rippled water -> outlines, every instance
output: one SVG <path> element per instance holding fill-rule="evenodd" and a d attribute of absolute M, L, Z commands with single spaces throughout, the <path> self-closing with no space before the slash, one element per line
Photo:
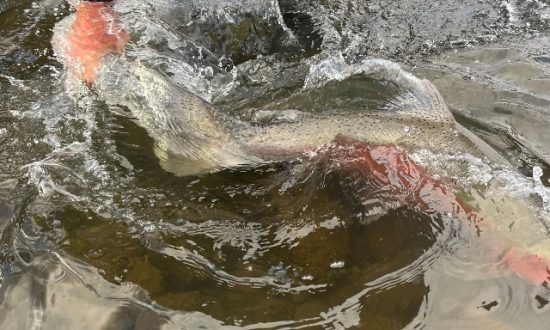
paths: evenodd
<path fill-rule="evenodd" d="M 546 329 L 550 316 L 548 282 L 506 262 L 511 252 L 548 258 L 550 136 L 546 128 L 550 120 L 548 33 L 550 7 L 543 1 L 345 1 L 242 0 L 238 1 L 120 0 L 115 6 L 132 38 L 123 59 L 112 64 L 135 63 L 164 73 L 166 78 L 211 102 L 221 110 L 244 121 L 268 124 L 298 121 L 301 117 L 335 110 L 345 114 L 379 109 L 397 92 L 394 84 L 357 75 L 348 78 L 342 72 L 368 58 L 391 59 L 416 76 L 429 79 L 439 90 L 458 122 L 496 149 L 510 165 L 493 164 L 469 154 L 443 154 L 430 150 L 411 150 L 410 159 L 398 153 L 394 159 L 423 165 L 436 182 L 398 174 L 390 161 L 381 167 L 399 179 L 388 184 L 360 161 L 362 146 L 332 144 L 285 161 L 184 176 L 166 170 L 161 147 L 141 125 L 133 110 L 105 102 L 102 96 L 66 79 L 64 68 L 50 47 L 54 26 L 59 36 L 71 21 L 71 8 L 63 0 L 19 1 L 0 0 L 0 209 L 1 248 L 0 323 L 4 329 L 220 328 L 225 327 L 263 328 L 474 329 Z M 459 199 L 486 220 L 477 229 L 444 207 L 450 197 Z M 410 190 L 423 193 L 415 203 L 399 197 Z M 453 190 L 443 192 L 432 186 L 441 181 Z M 373 152 L 374 160 L 383 163 L 388 159 Z M 130 85 L 120 93 L 138 93 Z"/>

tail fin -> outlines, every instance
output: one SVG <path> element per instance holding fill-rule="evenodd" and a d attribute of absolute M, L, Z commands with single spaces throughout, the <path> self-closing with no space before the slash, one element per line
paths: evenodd
<path fill-rule="evenodd" d="M 324 61 L 311 67 L 310 72 L 306 80 L 304 88 L 316 87 L 332 80 L 343 80 L 353 76 L 362 75 L 370 78 L 376 80 L 393 83 L 399 90 L 399 94 L 387 102 L 379 111 L 390 111 L 395 113 L 426 120 L 426 121 L 450 124 L 455 122 L 451 112 L 448 109 L 442 97 L 432 83 L 424 79 L 420 79 L 405 71 L 396 63 L 387 60 L 379 59 L 371 59 L 355 64 L 350 65 L 345 63 L 343 58 L 339 57 L 335 57 Z"/>
<path fill-rule="evenodd" d="M 431 122 L 453 125 L 455 122 L 453 115 L 447 107 L 442 97 L 432 83 L 424 79 L 419 79 L 411 75 L 411 78 L 415 79 L 414 83 L 409 90 L 399 94 L 388 101 L 380 110 L 392 111 L 396 113 L 414 117 Z"/>
<path fill-rule="evenodd" d="M 377 59 L 364 61 L 355 73 L 357 74 L 361 73 L 377 80 L 383 80 L 393 83 L 401 92 L 396 96 L 387 102 L 380 110 L 389 111 L 426 120 L 425 121 L 451 124 L 455 123 L 454 117 L 447 107 L 442 97 L 434 85 L 429 81 L 425 79 L 420 79 L 413 75 L 405 71 L 396 63 L 385 60 Z"/>

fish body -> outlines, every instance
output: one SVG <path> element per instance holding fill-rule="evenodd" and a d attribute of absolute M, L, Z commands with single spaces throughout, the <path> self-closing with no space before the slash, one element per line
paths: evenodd
<path fill-rule="evenodd" d="M 312 150 L 331 142 L 337 136 L 342 135 L 348 138 L 375 144 L 394 144 L 402 146 L 409 150 L 426 149 L 436 153 L 455 154 L 468 153 L 478 157 L 485 156 L 503 163 L 503 159 L 485 143 L 456 123 L 437 89 L 427 80 L 420 79 L 400 68 L 398 64 L 384 60 L 374 59 L 365 61 L 346 75 L 363 75 L 374 79 L 388 81 L 396 85 L 400 92 L 377 111 L 331 111 L 307 115 L 295 121 L 270 124 L 252 124 L 238 120 L 220 111 L 198 96 L 170 82 L 168 78 L 153 70 L 134 63 L 110 65 L 96 85 L 106 102 L 126 106 L 135 115 L 139 122 L 157 142 L 156 153 L 165 169 L 180 175 L 198 174 L 235 166 L 254 166 L 261 163 L 287 160 L 305 151 Z M 119 92 L 132 86 L 132 92 Z"/>
<path fill-rule="evenodd" d="M 289 151 L 302 152 L 303 150 L 314 149 L 331 141 L 339 134 L 348 138 L 373 144 L 394 144 L 402 146 L 409 150 L 427 149 L 435 153 L 450 154 L 469 154 L 479 157 L 484 157 L 503 164 L 507 163 L 498 153 L 476 136 L 456 122 L 440 94 L 430 81 L 418 78 L 402 69 L 396 63 L 379 59 L 372 59 L 344 69 L 339 79 L 360 75 L 377 80 L 393 83 L 399 89 L 398 94 L 377 111 L 341 111 L 313 114 L 295 122 L 266 125 L 250 131 L 239 131 L 241 142 L 248 149 L 265 156 L 276 155 L 284 155 Z"/>

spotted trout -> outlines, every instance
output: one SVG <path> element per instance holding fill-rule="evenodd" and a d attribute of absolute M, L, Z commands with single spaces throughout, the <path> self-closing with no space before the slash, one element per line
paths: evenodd
<path fill-rule="evenodd" d="M 397 86 L 399 92 L 377 111 L 329 112 L 307 115 L 295 121 L 270 124 L 254 124 L 242 121 L 223 113 L 201 98 L 174 84 L 160 73 L 139 64 L 125 62 L 105 66 L 96 87 L 99 93 L 108 104 L 126 106 L 157 143 L 156 152 L 163 168 L 180 175 L 198 174 L 237 166 L 254 166 L 268 162 L 289 160 L 300 154 L 328 145 L 337 138 L 358 141 L 363 151 L 352 151 L 350 155 L 361 155 L 361 159 L 375 151 L 376 162 L 362 162 L 365 173 L 381 173 L 381 182 L 395 183 L 391 177 L 408 179 L 407 184 L 388 188 L 397 195 L 418 196 L 410 200 L 404 199 L 406 205 L 433 205 L 426 210 L 462 219 L 494 237 L 488 249 L 497 254 L 503 251 L 504 262 L 516 273 L 536 283 L 546 280 L 549 275 L 546 271 L 547 259 L 531 252 L 534 245 L 539 252 L 548 250 L 539 243 L 548 241 L 537 226 L 538 220 L 527 202 L 504 196 L 495 189 L 485 197 L 479 196 L 473 204 L 476 210 L 466 205 L 446 183 L 435 180 L 404 154 L 405 150 L 409 152 L 426 149 L 436 154 L 453 155 L 467 154 L 490 160 L 490 163 L 506 166 L 507 162 L 493 149 L 455 121 L 439 92 L 428 80 L 420 79 L 401 69 L 398 64 L 386 60 L 372 59 L 348 68 L 341 78 L 362 75 L 371 79 L 389 82 Z M 392 154 L 399 155 L 397 164 L 406 164 L 417 176 L 376 167 L 392 165 Z M 502 226 L 518 223 L 517 227 L 528 229 L 512 238 L 502 235 Z M 480 219 L 500 219 L 481 226 Z M 429 182 L 429 189 L 424 186 L 421 182 Z M 385 156 L 379 150 L 388 151 L 389 155 Z"/>
<path fill-rule="evenodd" d="M 435 153 L 454 154 L 468 153 L 479 157 L 486 156 L 492 160 L 506 162 L 488 145 L 457 123 L 436 88 L 427 80 L 418 78 L 402 70 L 398 64 L 386 60 L 372 59 L 355 66 L 348 76 L 363 75 L 372 79 L 389 82 L 397 86 L 400 92 L 377 111 L 327 112 L 307 115 L 295 121 L 269 124 L 254 124 L 238 120 L 218 110 L 214 106 L 183 88 L 171 83 L 169 79 L 156 71 L 138 64 L 124 62 L 105 66 L 96 87 L 104 100 L 109 104 L 126 106 L 155 140 L 157 145 L 156 151 L 162 166 L 169 171 L 182 175 L 197 174 L 232 167 L 256 165 L 267 162 L 287 160 L 306 151 L 325 145 L 339 135 L 356 140 L 377 144 L 396 144 L 409 150 L 428 149 Z"/>

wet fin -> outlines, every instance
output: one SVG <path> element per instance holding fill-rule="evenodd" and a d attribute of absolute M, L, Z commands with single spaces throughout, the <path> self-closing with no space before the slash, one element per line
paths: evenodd
<path fill-rule="evenodd" d="M 434 85 L 426 79 L 419 79 L 411 75 L 409 89 L 399 94 L 388 101 L 380 110 L 383 111 L 390 111 L 396 114 L 417 118 L 429 122 L 434 122 L 451 125 L 455 125 L 455 120 L 452 114 L 446 105 L 442 97 Z"/>
<path fill-rule="evenodd" d="M 159 161 L 159 165 L 166 171 L 174 174 L 177 176 L 202 175 L 220 170 L 223 167 L 219 166 L 212 162 L 201 159 L 197 159 L 181 156 L 176 156 L 163 148 L 164 147 L 157 143 L 155 145 L 154 152 Z"/>
<path fill-rule="evenodd" d="M 330 62 L 319 67 L 341 66 L 340 70 L 337 75 L 333 73 L 328 74 L 323 72 L 331 70 L 321 70 L 314 75 L 318 81 L 341 80 L 346 79 L 352 76 L 361 75 L 380 81 L 389 82 L 395 85 L 398 90 L 398 95 L 391 99 L 379 111 L 384 112 L 390 111 L 395 115 L 402 115 L 405 117 L 416 118 L 430 122 L 444 123 L 451 125 L 455 122 L 452 114 L 447 107 L 442 97 L 433 84 L 427 80 L 418 78 L 412 74 L 403 70 L 399 64 L 383 59 L 369 59 L 354 65 Z M 309 82 L 310 85 L 319 85 Z"/>

